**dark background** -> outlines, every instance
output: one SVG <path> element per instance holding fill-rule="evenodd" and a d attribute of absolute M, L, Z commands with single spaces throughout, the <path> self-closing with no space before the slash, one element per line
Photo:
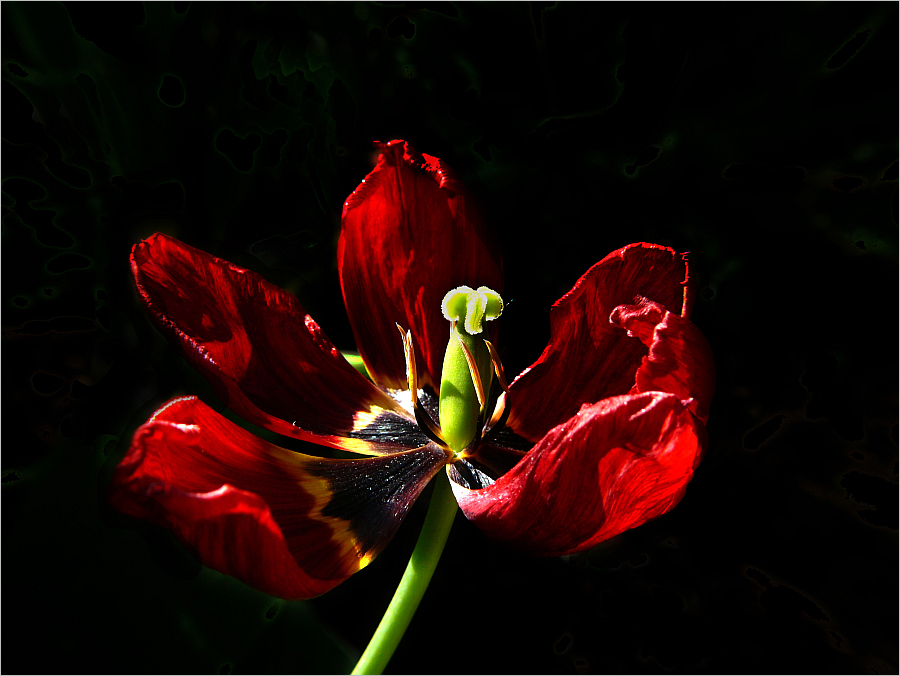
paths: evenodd
<path fill-rule="evenodd" d="M 896 3 L 634 4 L 374 4 L 2 3 L 3 141 L 2 566 L 3 672 L 337 672 L 349 670 L 377 624 L 405 565 L 424 515 L 424 498 L 381 558 L 332 592 L 309 602 L 282 602 L 200 566 L 168 533 L 108 509 L 102 493 L 135 428 L 169 397 L 192 393 L 221 410 L 222 404 L 145 319 L 127 268 L 130 246 L 158 229 L 252 270 L 296 294 L 339 348 L 353 349 L 334 262 L 341 204 L 373 165 L 372 141 L 404 138 L 453 166 L 482 203 L 503 241 L 508 307 L 501 330 L 507 373 L 516 374 L 536 359 L 549 336 L 547 310 L 589 266 L 620 245 L 647 240 L 690 252 L 699 294 L 693 317 L 714 349 L 719 381 L 709 424 L 710 448 L 682 503 L 671 513 L 588 552 L 561 559 L 528 559 L 493 545 L 460 515 L 429 592 L 389 668 L 392 672 L 896 673 L 898 668 L 897 185 L 898 12 Z"/>

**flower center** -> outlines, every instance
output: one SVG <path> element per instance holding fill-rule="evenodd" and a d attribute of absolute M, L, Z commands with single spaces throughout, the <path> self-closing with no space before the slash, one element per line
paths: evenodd
<path fill-rule="evenodd" d="M 483 321 L 498 318 L 503 311 L 503 302 L 499 294 L 487 287 L 479 287 L 476 291 L 465 285 L 447 292 L 442 303 L 442 311 L 446 319 L 450 321 L 450 335 L 444 359 L 440 385 L 439 412 L 440 427 L 447 445 L 456 453 L 464 451 L 475 438 L 477 430 L 483 425 L 492 385 L 494 368 L 490 343 L 482 337 Z"/>
<path fill-rule="evenodd" d="M 500 360 L 495 348 L 486 338 L 481 337 L 483 322 L 498 318 L 504 309 L 500 295 L 486 286 L 474 290 L 464 285 L 447 293 L 442 301 L 442 312 L 450 322 L 450 335 L 443 364 L 439 398 L 439 424 L 435 423 L 418 398 L 418 382 L 415 354 L 411 332 L 396 324 L 403 342 L 406 364 L 410 405 L 421 430 L 433 441 L 450 452 L 458 459 L 474 455 L 483 436 L 501 428 L 508 415 L 507 400 L 508 387 Z"/>

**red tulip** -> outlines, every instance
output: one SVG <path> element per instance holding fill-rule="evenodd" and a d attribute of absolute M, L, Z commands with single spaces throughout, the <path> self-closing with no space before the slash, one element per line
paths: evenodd
<path fill-rule="evenodd" d="M 445 442 L 436 416 L 448 327 L 440 307 L 447 291 L 463 286 L 503 290 L 500 251 L 459 181 L 438 158 L 418 155 L 402 140 L 383 145 L 378 163 L 344 205 L 338 260 L 343 295 L 357 345 L 371 380 L 352 368 L 294 297 L 250 272 L 159 233 L 134 246 L 131 261 L 137 287 L 152 319 L 212 385 L 229 408 L 246 420 L 272 432 L 373 457 L 350 460 L 325 459 L 282 450 L 239 427 L 191 396 L 170 401 L 139 428 L 109 487 L 111 503 L 122 511 L 170 527 L 207 565 L 283 599 L 309 598 L 331 589 L 372 560 L 389 541 L 421 490 L 444 467 L 465 516 L 491 537 L 534 555 L 561 555 L 583 550 L 667 512 L 680 500 L 702 456 L 715 377 L 710 347 L 689 318 L 691 298 L 686 261 L 669 248 L 647 244 L 626 245 L 597 263 L 550 309 L 551 339 L 540 358 L 506 387 L 495 350 L 489 380 L 473 440 L 462 450 Z M 496 338 L 496 321 L 485 332 Z M 401 340 L 396 325 L 410 330 Z"/>

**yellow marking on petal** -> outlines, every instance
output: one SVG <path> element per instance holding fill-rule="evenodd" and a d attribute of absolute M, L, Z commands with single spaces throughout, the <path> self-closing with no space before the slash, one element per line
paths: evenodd
<path fill-rule="evenodd" d="M 349 435 L 362 432 L 370 427 L 383 413 L 398 413 L 402 410 L 406 419 L 415 420 L 403 407 L 388 409 L 373 405 L 369 410 L 359 410 L 354 415 L 352 426 L 348 436 L 341 437 L 339 448 L 351 452 L 371 456 L 382 455 L 383 451 L 373 451 L 371 442 L 366 439 L 355 438 Z"/>
<path fill-rule="evenodd" d="M 332 531 L 331 541 L 335 543 L 340 561 L 345 573 L 349 575 L 367 566 L 375 557 L 362 551 L 361 546 L 354 534 L 349 520 L 324 515 L 323 511 L 332 499 L 334 493 L 328 480 L 311 474 L 303 465 L 306 456 L 271 445 L 268 452 L 292 475 L 303 492 L 314 499 L 314 507 L 305 515 L 309 518 L 327 525 Z"/>
<path fill-rule="evenodd" d="M 382 455 L 382 453 L 373 451 L 370 443 L 365 440 L 352 438 L 341 438 L 339 449 L 344 450 L 352 453 L 356 453 L 361 455 L 372 456 Z"/>
<path fill-rule="evenodd" d="M 380 407 L 374 406 L 369 410 L 363 410 L 355 412 L 351 433 L 357 433 L 363 431 L 373 424 L 378 417 L 388 411 Z"/>

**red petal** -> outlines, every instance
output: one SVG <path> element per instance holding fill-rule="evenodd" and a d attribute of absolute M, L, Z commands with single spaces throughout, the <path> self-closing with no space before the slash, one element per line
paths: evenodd
<path fill-rule="evenodd" d="M 667 512 L 680 500 L 700 460 L 706 438 L 705 431 L 685 403 L 673 395 L 657 392 L 614 397 L 583 408 L 573 418 L 551 430 L 517 465 L 490 486 L 472 491 L 453 483 L 454 492 L 465 515 L 491 537 L 523 551 L 541 555 L 563 555 L 588 548 Z"/>
<path fill-rule="evenodd" d="M 690 408 L 704 423 L 708 419 L 709 407 L 715 387 L 715 372 L 712 352 L 704 336 L 694 324 L 666 310 L 656 303 L 645 300 L 635 305 L 625 305 L 615 308 L 610 317 L 610 322 L 627 330 L 651 350 L 643 359 L 636 373 L 634 392 L 659 391 L 672 393 L 683 399 L 693 398 Z"/>
<path fill-rule="evenodd" d="M 463 284 L 475 288 L 484 285 L 502 293 L 502 265 L 498 246 L 493 242 L 461 184 L 438 158 L 418 155 L 402 140 L 383 145 L 377 166 L 345 202 L 338 253 L 338 265 L 345 302 L 359 351 L 375 381 L 385 387 L 400 389 L 406 388 L 405 362 L 395 323 L 412 332 L 418 364 L 420 386 L 429 385 L 437 391 L 450 326 L 441 314 L 441 301 L 448 291 Z"/>
<path fill-rule="evenodd" d="M 394 455 L 356 460 L 329 460 L 293 453 L 274 446 L 241 429 L 192 396 L 170 401 L 136 432 L 128 453 L 115 471 L 108 496 L 112 505 L 125 513 L 171 528 L 179 539 L 195 550 L 205 565 L 238 578 L 267 593 L 286 599 L 310 598 L 331 589 L 372 560 L 390 540 L 415 498 L 446 460 L 446 453 L 433 446 Z"/>
<path fill-rule="evenodd" d="M 350 437 L 382 411 L 394 411 L 399 425 L 412 417 L 349 365 L 295 298 L 258 275 L 182 243 L 159 232 L 132 249 L 132 269 L 138 289 L 147 308 L 161 330 L 178 343 L 189 362 L 210 381 L 225 404 L 248 421 L 281 434 L 362 453 L 394 452 L 419 445 L 419 436 L 409 443 L 369 441 Z M 409 421 L 407 433 L 415 435 L 415 424 Z"/>
<path fill-rule="evenodd" d="M 617 306 L 631 302 L 638 295 L 648 298 L 673 311 L 680 312 L 686 295 L 683 284 L 687 277 L 686 261 L 672 250 L 658 245 L 641 243 L 627 246 L 610 254 L 589 269 L 568 293 L 553 305 L 550 312 L 551 338 L 540 358 L 511 384 L 509 398 L 511 413 L 507 425 L 519 434 L 534 441 L 540 439 L 550 428 L 571 418 L 583 404 L 590 404 L 608 397 L 628 393 L 634 384 L 635 373 L 647 348 L 610 323 L 609 314 Z"/>

